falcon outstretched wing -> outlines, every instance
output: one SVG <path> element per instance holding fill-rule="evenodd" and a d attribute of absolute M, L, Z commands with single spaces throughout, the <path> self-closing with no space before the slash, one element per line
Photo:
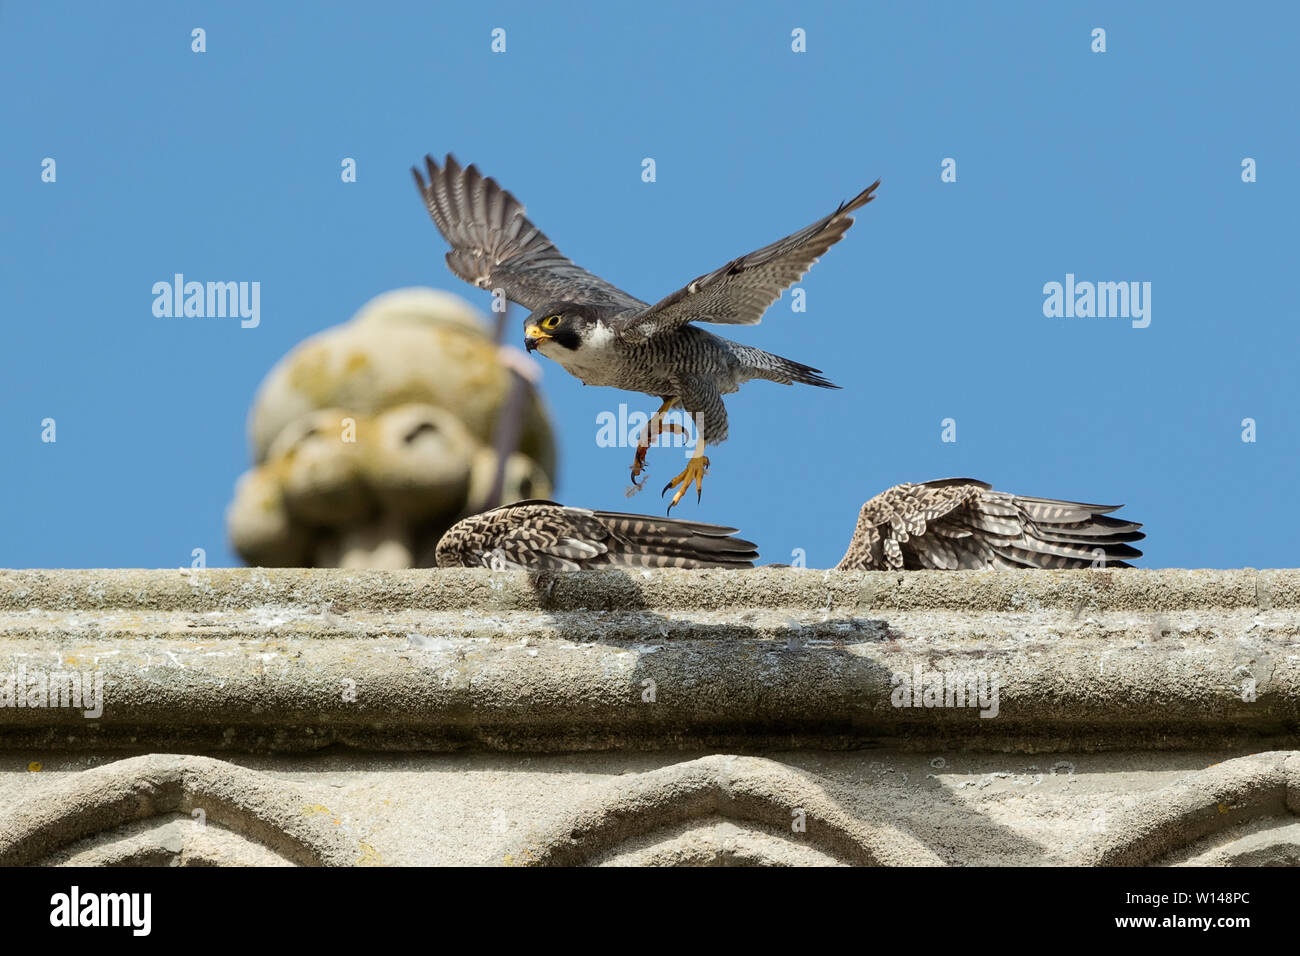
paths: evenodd
<path fill-rule="evenodd" d="M 441 169 L 430 155 L 425 158 L 429 180 L 427 184 L 417 168 L 411 167 L 417 186 L 434 223 L 452 248 L 445 258 L 454 274 L 482 289 L 503 289 L 506 297 L 531 311 L 555 300 L 622 309 L 643 309 L 646 304 L 573 263 L 526 217 L 524 206 L 490 177 L 484 178 L 473 164 L 463 169 L 449 153 Z"/>
<path fill-rule="evenodd" d="M 713 272 L 703 275 L 640 313 L 618 320 L 625 340 L 637 343 L 692 322 L 750 325 L 759 323 L 764 313 L 786 288 L 797 282 L 826 251 L 841 238 L 854 221 L 849 214 L 870 202 L 879 184 L 879 179 L 857 196 L 817 222 L 776 242 L 727 263 Z"/>
<path fill-rule="evenodd" d="M 1125 559 L 1140 557 L 1141 553 L 1127 543 L 1145 538 L 1138 524 L 1106 516 L 1120 507 L 1016 495 L 995 491 L 989 484 L 969 479 L 947 479 L 923 483 L 898 485 L 869 500 L 862 507 L 852 542 L 838 568 L 844 570 L 980 569 L 1130 567 Z"/>
<path fill-rule="evenodd" d="M 436 548 L 438 567 L 482 567 L 564 571 L 608 567 L 669 568 L 750 568 L 758 556 L 753 543 L 733 536 L 737 529 L 682 520 L 566 507 L 550 501 L 534 500 L 514 503 L 462 520 L 446 532 Z"/>

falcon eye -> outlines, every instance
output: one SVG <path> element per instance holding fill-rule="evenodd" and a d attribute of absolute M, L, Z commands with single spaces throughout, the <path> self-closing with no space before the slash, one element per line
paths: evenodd
<path fill-rule="evenodd" d="M 553 315 L 544 319 L 540 324 L 542 329 L 550 331 L 554 329 L 561 323 L 561 316 L 557 315 Z"/>

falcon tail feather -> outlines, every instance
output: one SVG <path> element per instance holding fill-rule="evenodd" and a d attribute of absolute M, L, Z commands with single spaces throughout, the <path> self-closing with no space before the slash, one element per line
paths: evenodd
<path fill-rule="evenodd" d="M 731 343 L 733 349 L 744 364 L 752 377 L 782 384 L 797 383 L 832 389 L 840 388 L 822 375 L 822 370 L 781 356 L 748 346 Z"/>

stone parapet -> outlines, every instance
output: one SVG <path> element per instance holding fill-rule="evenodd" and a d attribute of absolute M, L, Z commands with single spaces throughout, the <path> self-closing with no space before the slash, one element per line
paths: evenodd
<path fill-rule="evenodd" d="M 618 571 L 536 576 L 519 572 L 298 570 L 0 571 L 0 861 L 26 862 L 551 863 L 1011 863 L 1274 862 L 1299 857 L 1300 571 L 844 572 L 773 568 L 750 571 Z"/>

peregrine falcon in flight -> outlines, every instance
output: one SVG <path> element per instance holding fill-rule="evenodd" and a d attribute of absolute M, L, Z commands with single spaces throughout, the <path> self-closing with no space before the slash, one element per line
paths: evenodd
<path fill-rule="evenodd" d="M 737 529 L 676 519 L 598 511 L 563 506 L 550 501 L 532 500 L 510 504 L 470 517 L 455 524 L 443 535 L 435 550 L 438 567 L 486 567 L 498 569 L 571 570 L 611 567 L 656 568 L 752 568 L 757 555 L 754 543 L 733 537 Z"/>
<path fill-rule="evenodd" d="M 1015 495 L 993 490 L 989 484 L 971 479 L 957 478 L 894 486 L 863 504 L 852 540 L 837 570 L 1004 569 L 1129 568 L 1125 559 L 1140 557 L 1142 553 L 1127 543 L 1145 538 L 1138 524 L 1106 516 L 1121 507 Z"/>
<path fill-rule="evenodd" d="M 661 432 L 686 433 L 683 425 L 661 421 L 668 411 L 678 406 L 697 424 L 697 444 L 686 468 L 663 488 L 678 488 L 669 505 L 669 513 L 694 483 L 698 501 L 709 460 L 704 454 L 706 444 L 718 444 L 728 436 L 728 420 L 722 397 L 752 379 L 836 388 L 815 368 L 711 334 L 694 323 L 751 325 L 839 239 L 854 221 L 849 214 L 871 202 L 880 180 L 812 225 L 700 276 L 653 305 L 636 298 L 572 262 L 526 217 L 523 205 L 490 178 L 484 178 L 473 164 L 463 169 L 450 154 L 442 167 L 426 155 L 427 184 L 416 167 L 411 170 L 432 219 L 452 249 L 445 258 L 454 274 L 482 289 L 501 290 L 507 298 L 532 311 L 525 321 L 525 346 L 554 360 L 587 385 L 611 386 L 657 396 L 663 404 L 642 429 L 631 471 L 635 491 L 649 445 Z"/>

